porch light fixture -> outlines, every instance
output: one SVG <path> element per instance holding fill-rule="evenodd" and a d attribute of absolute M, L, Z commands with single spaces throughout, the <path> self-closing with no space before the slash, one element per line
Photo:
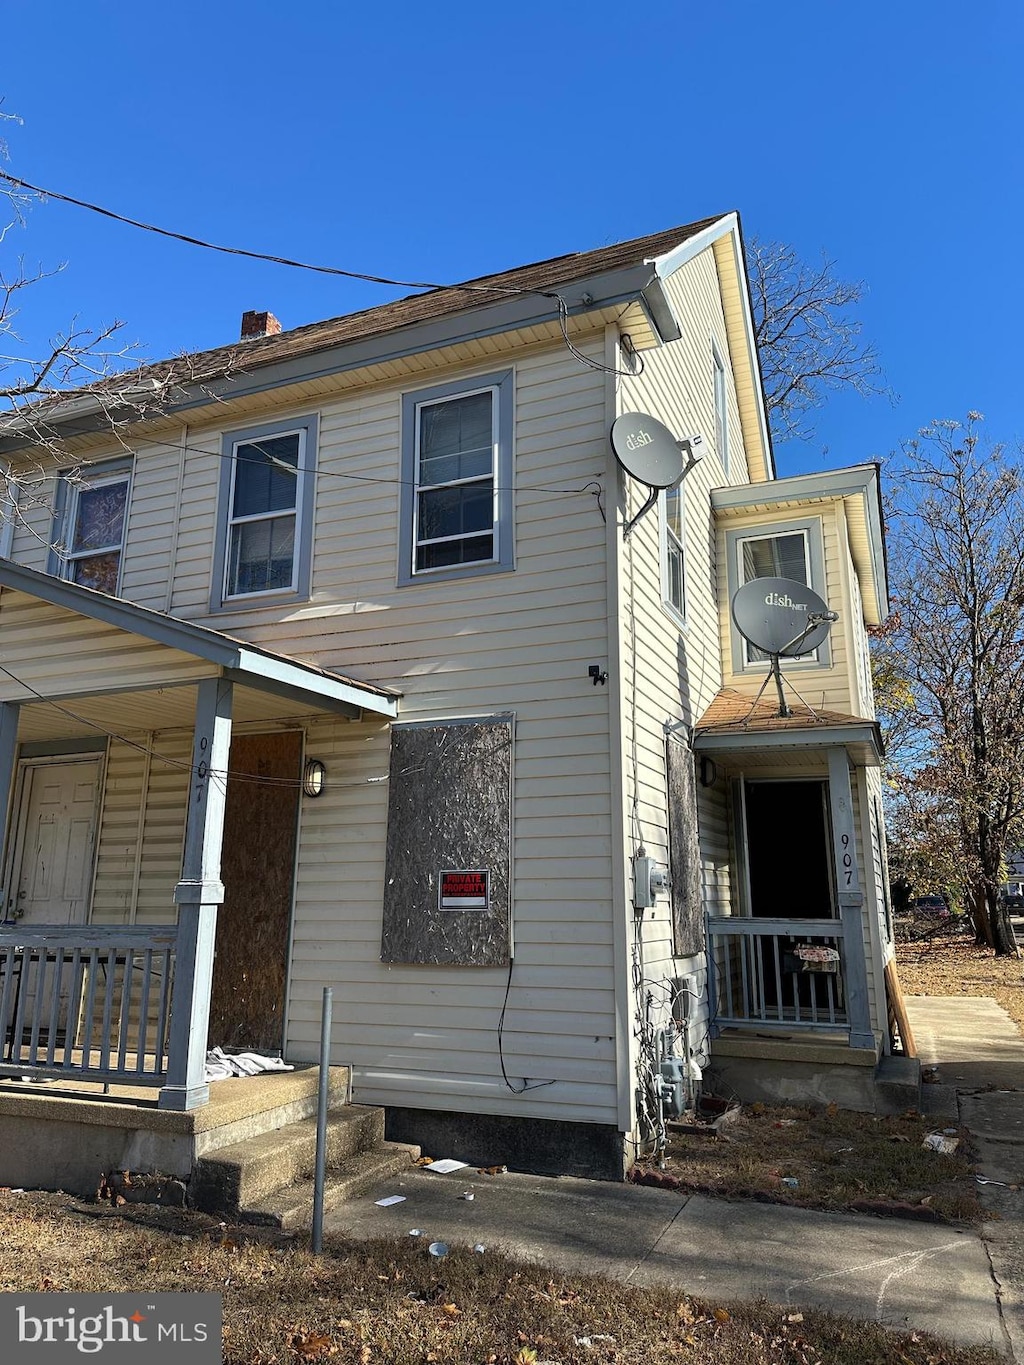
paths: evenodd
<path fill-rule="evenodd" d="M 717 767 L 713 760 L 706 755 L 702 755 L 700 759 L 700 785 L 705 788 L 713 786 L 717 778 Z"/>
<path fill-rule="evenodd" d="M 303 772 L 302 785 L 304 794 L 311 798 L 319 797 L 323 792 L 326 774 L 325 764 L 319 759 L 311 758 L 306 761 Z"/>

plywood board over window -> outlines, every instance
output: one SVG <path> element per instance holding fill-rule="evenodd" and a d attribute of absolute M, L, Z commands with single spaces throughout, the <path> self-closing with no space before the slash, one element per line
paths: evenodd
<path fill-rule="evenodd" d="M 501 716 L 482 720 L 432 725 L 397 726 L 392 730 L 387 849 L 381 956 L 383 962 L 480 966 L 507 965 L 510 954 L 511 811 L 513 718 Z M 460 895 L 469 886 L 474 895 Z M 461 900 L 466 908 L 451 908 Z"/>
<path fill-rule="evenodd" d="M 674 955 L 678 957 L 692 956 L 701 952 L 703 948 L 701 889 L 701 868 L 697 811 L 694 757 L 688 746 L 670 736 L 666 742 L 669 830 Z"/>

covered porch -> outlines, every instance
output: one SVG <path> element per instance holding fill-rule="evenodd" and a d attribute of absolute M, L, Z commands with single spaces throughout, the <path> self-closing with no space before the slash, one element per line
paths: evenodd
<path fill-rule="evenodd" d="M 140 1105 L 144 1093 L 159 1110 L 188 1112 L 206 1106 L 211 1092 L 204 1078 L 219 910 L 226 897 L 221 865 L 229 782 L 291 793 L 296 822 L 307 725 L 326 719 L 394 718 L 398 697 L 202 627 L 0 560 L 0 785 L 6 834 L 0 931 L 0 1076 L 106 1090 L 122 1105 Z M 132 810 L 135 790 L 121 781 L 109 758 L 113 748 L 136 757 L 147 778 L 155 767 L 167 774 L 163 824 L 152 811 Z M 108 810 L 119 857 L 101 917 L 93 914 L 99 814 Z M 288 773 L 230 755 L 239 730 L 253 736 L 288 737 Z M 159 863 L 159 876 L 147 877 L 142 856 L 144 843 Z M 279 964 L 283 982 L 289 927 L 285 924 Z M 293 866 L 285 869 L 289 918 Z M 152 740 L 155 734 L 177 736 L 176 744 Z"/>
<path fill-rule="evenodd" d="M 843 1075 L 859 1093 L 886 1046 L 887 1023 L 878 910 L 881 900 L 878 820 L 869 774 L 879 766 L 882 748 L 876 723 L 794 703 L 783 717 L 776 706 L 726 689 L 719 696 L 695 728 L 694 749 L 702 763 L 703 780 L 722 807 L 729 831 L 728 891 L 709 907 L 706 917 L 712 1060 L 756 1099 L 788 1088 L 788 1099 L 800 1098 L 793 1076 L 820 1077 L 824 1069 L 857 1067 L 865 1076 Z"/>

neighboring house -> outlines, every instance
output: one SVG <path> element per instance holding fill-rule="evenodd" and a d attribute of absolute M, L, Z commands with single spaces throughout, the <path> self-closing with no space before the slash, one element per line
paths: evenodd
<path fill-rule="evenodd" d="M 386 1108 L 390 1135 L 471 1159 L 618 1177 L 660 1124 L 658 1073 L 684 1087 L 709 1067 L 731 1091 L 871 1106 L 874 1065 L 890 1046 L 883 973 L 891 949 L 875 727 L 865 627 L 886 617 L 886 582 L 875 466 L 776 480 L 755 353 L 738 220 L 732 214 L 277 334 L 269 315 L 246 315 L 251 338 L 195 357 L 162 411 L 111 436 L 100 389 L 47 414 L 77 465 L 60 470 L 55 516 L 27 495 L 0 561 L 0 790 L 10 791 L 4 896 L 13 925 L 0 930 L 4 1073 L 159 1084 L 159 1110 L 200 1110 L 206 1042 L 317 1060 L 323 986 L 333 987 L 333 1060 L 352 1065 L 354 1100 Z M 793 714 L 783 718 L 771 690 L 754 704 L 768 667 L 735 632 L 728 608 L 741 582 L 770 573 L 806 582 L 840 615 L 817 653 L 785 665 Z M 624 535 L 648 493 L 615 464 L 608 430 L 621 412 L 648 413 L 681 438 L 700 433 L 705 455 Z M 0 452 L 30 483 L 47 457 L 10 431 Z M 804 972 L 807 944 L 834 949 L 824 972 Z"/>

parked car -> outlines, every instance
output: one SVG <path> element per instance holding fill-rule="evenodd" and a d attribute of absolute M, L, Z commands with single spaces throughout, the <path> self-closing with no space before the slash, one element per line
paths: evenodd
<path fill-rule="evenodd" d="M 911 904 L 912 912 L 915 916 L 938 919 L 949 918 L 950 910 L 944 898 L 938 894 L 931 894 L 914 899 Z"/>

